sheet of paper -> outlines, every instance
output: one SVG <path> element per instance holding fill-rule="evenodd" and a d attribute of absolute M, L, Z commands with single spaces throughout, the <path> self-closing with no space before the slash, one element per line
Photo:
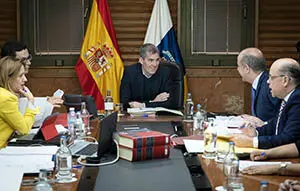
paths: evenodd
<path fill-rule="evenodd" d="M 223 139 L 219 139 L 218 137 L 217 142 L 217 146 L 218 150 L 224 151 L 228 151 L 229 143 L 228 145 L 229 140 Z M 235 152 L 238 153 L 250 153 L 255 150 L 260 150 L 255 148 L 239 147 L 235 146 Z"/>
<path fill-rule="evenodd" d="M 203 153 L 204 151 L 204 141 L 202 140 L 192 140 L 184 139 L 183 141 L 185 145 L 186 149 L 189 153 Z"/>
<path fill-rule="evenodd" d="M 0 150 L 0 155 L 37 155 L 51 155 L 55 154 L 59 147 L 55 146 L 24 146 L 26 147 L 18 146 L 8 146 Z"/>
<path fill-rule="evenodd" d="M 42 169 L 53 170 L 54 166 L 54 162 L 52 160 L 52 155 L 0 155 L 0 161 L 8 167 L 12 167 L 19 166 L 22 170 L 23 173 L 39 173 L 39 170 Z M 4 171 L 0 170 L 3 172 L 6 172 Z M 22 160 L 19 159 L 22 158 Z"/>
<path fill-rule="evenodd" d="M 1 190 L 10 191 L 19 191 L 20 189 L 21 182 L 23 177 L 23 169 L 21 165 L 18 165 L 10 166 L 5 163 L 1 160 L 0 167 L 1 171 L 0 176 L 0 184 Z"/>
<path fill-rule="evenodd" d="M 57 151 L 59 147 L 55 146 L 40 146 L 28 147 L 8 146 L 0 150 L 0 159 L 1 163 L 11 167 L 16 166 L 21 166 L 24 173 L 38 173 L 40 169 L 45 168 L 43 169 L 52 170 L 54 166 L 54 162 L 52 161 L 52 157 Z M 19 159 L 22 158 L 22 160 Z"/>
<path fill-rule="evenodd" d="M 255 166 L 270 165 L 279 164 L 282 162 L 272 162 L 266 161 L 268 162 L 264 161 L 246 161 L 240 160 L 239 166 L 239 170 L 241 171 L 246 168 L 251 166 Z"/>
<path fill-rule="evenodd" d="M 40 127 L 42 124 L 44 120 L 47 116 L 51 115 L 51 114 L 53 110 L 53 105 L 48 102 L 46 97 L 35 97 L 34 100 L 35 107 L 36 106 L 40 108 L 40 113 L 35 116 L 35 122 L 33 126 L 36 127 Z M 23 98 L 19 98 L 19 108 L 20 112 L 24 115 L 27 105 L 28 101 L 27 98 L 21 97 Z"/>

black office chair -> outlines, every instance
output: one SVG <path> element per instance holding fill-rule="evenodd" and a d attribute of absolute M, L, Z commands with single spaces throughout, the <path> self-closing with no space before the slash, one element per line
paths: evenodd
<path fill-rule="evenodd" d="M 64 94 L 64 104 L 67 110 L 67 112 L 69 112 L 69 108 L 72 107 L 74 107 L 76 112 L 81 110 L 81 102 L 85 102 L 86 104 L 87 109 L 92 116 L 94 116 L 91 118 L 97 118 L 97 109 L 93 96 L 89 95 L 85 95 L 85 96 L 78 94 Z"/>
<path fill-rule="evenodd" d="M 160 66 L 169 68 L 171 71 L 171 78 L 174 84 L 175 82 L 176 86 L 174 93 L 175 97 L 174 99 L 175 99 L 174 103 L 176 103 L 176 107 L 177 109 L 181 109 L 183 108 L 184 96 L 184 85 L 183 74 L 178 64 L 174 62 L 165 61 L 161 61 Z"/>

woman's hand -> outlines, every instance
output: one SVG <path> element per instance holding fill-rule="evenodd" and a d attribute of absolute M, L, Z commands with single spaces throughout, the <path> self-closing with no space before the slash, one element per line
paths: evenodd
<path fill-rule="evenodd" d="M 255 151 L 251 152 L 250 156 L 251 160 L 255 161 L 260 160 L 266 160 L 268 157 L 268 155 L 266 151 Z"/>
<path fill-rule="evenodd" d="M 63 103 L 63 99 L 62 99 L 59 97 L 51 96 L 53 97 L 48 97 L 47 100 L 49 103 L 53 105 L 53 107 L 60 108 Z"/>
<path fill-rule="evenodd" d="M 30 90 L 25 86 L 24 87 L 24 88 L 19 90 L 20 93 L 24 96 L 33 104 L 34 104 L 34 97 Z"/>
<path fill-rule="evenodd" d="M 280 165 L 264 165 L 260 166 L 252 166 L 245 168 L 242 172 L 243 174 L 256 175 L 258 174 L 263 175 L 277 174 L 279 169 L 280 169 Z"/>
<path fill-rule="evenodd" d="M 300 189 L 300 182 L 295 180 L 290 180 L 289 179 L 285 180 L 282 184 L 281 182 L 279 186 L 279 191 L 288 191 L 292 190 L 299 191 Z"/>

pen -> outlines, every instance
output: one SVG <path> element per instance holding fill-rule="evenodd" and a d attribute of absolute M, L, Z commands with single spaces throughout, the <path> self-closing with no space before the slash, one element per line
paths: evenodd
<path fill-rule="evenodd" d="M 265 154 L 267 153 L 263 152 L 259 155 L 261 156 L 265 156 Z"/>
<path fill-rule="evenodd" d="M 80 165 L 73 165 L 72 168 L 79 169 L 83 167 Z"/>
<path fill-rule="evenodd" d="M 141 128 L 138 127 L 126 127 L 123 129 L 128 130 L 136 130 Z"/>

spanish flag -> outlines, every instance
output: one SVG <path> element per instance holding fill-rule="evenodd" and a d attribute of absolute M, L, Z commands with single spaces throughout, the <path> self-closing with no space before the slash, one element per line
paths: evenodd
<path fill-rule="evenodd" d="M 78 78 L 85 95 L 92 95 L 96 102 L 97 107 L 100 111 L 104 109 L 104 100 L 107 90 L 111 90 L 111 95 L 115 103 L 119 103 L 119 90 L 124 68 L 113 27 L 110 13 L 107 0 L 93 0 L 92 8 L 86 32 L 81 50 L 80 57 L 75 67 Z"/>

